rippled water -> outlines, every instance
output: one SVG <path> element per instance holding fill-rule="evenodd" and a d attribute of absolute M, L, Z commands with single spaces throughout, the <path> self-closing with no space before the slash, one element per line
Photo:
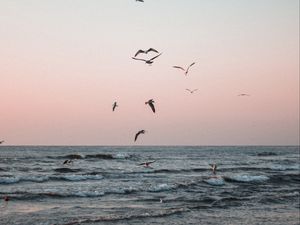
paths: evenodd
<path fill-rule="evenodd" d="M 299 224 L 299 196 L 300 186 L 299 147 L 136 147 L 20 147 L 0 146 L 0 197 L 8 196 L 11 200 L 6 204 L 2 199 L 0 206 L 0 224 L 20 224 L 24 225 L 41 224 Z M 152 164 L 152 168 L 145 168 L 137 164 L 148 160 L 157 160 Z M 213 175 L 210 169 L 209 163 L 218 163 L 217 176 Z M 65 159 L 74 159 L 73 164 L 63 165 Z"/>

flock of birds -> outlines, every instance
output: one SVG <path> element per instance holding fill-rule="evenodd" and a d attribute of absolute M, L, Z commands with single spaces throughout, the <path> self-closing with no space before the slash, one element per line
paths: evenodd
<path fill-rule="evenodd" d="M 162 55 L 162 53 L 155 49 L 151 47 L 149 49 L 145 50 L 139 49 L 132 58 L 132 59 L 140 61 L 144 61 L 146 64 L 151 65 L 154 63 L 154 59 L 155 59 Z M 186 69 L 180 66 L 175 65 L 173 68 L 181 70 L 184 72 L 185 76 L 188 74 L 190 69 L 196 62 L 194 62 L 190 64 Z M 156 111 L 154 104 L 156 102 L 152 99 L 149 100 L 144 103 L 149 106 L 154 114 Z M 152 52 L 158 54 L 148 59 L 144 58 L 137 58 L 137 57 L 142 55 L 142 54 L 146 55 Z M 140 130 L 135 134 L 134 138 L 134 142 L 136 142 L 139 135 L 141 134 L 145 134 L 146 131 L 144 130 Z M 118 103 L 115 101 L 112 106 L 112 111 L 114 112 L 118 106 Z M 199 89 L 192 89 L 194 90 L 188 89 L 185 90 L 192 94 L 196 91 Z M 141 0 L 135 0 L 137 1 L 144 2 Z"/>
<path fill-rule="evenodd" d="M 162 52 L 160 52 L 153 48 L 150 48 L 146 50 L 139 49 L 132 58 L 133 60 L 142 61 L 146 63 L 144 64 L 152 65 L 153 64 L 155 59 L 156 59 L 162 55 Z M 196 64 L 196 62 L 193 62 L 185 68 L 177 65 L 173 66 L 173 68 L 183 71 L 185 76 L 187 76 L 190 70 L 190 68 Z M 149 106 L 153 113 L 157 112 L 156 111 L 154 104 L 155 103 L 153 99 L 148 100 L 144 103 Z M 146 168 L 152 168 L 150 165 L 157 161 L 155 160 L 151 161 L 148 161 L 138 164 L 138 166 L 142 166 Z M 138 138 L 141 134 L 145 134 L 147 132 L 143 129 L 137 132 L 134 137 L 134 142 L 136 142 Z M 217 168 L 217 164 L 209 164 L 211 168 L 213 174 L 216 175 Z M 152 52 L 157 54 L 153 57 L 149 58 L 148 59 L 140 57 L 142 55 L 146 55 Z M 63 165 L 68 165 L 73 164 L 73 160 L 69 159 L 68 159 L 63 162 Z M 115 101 L 112 106 L 112 111 L 114 112 L 118 106 L 118 103 Z M 192 94 L 198 90 L 199 89 L 192 89 L 192 90 L 187 88 L 185 90 Z M 242 93 L 237 96 L 244 97 L 250 96 L 250 95 L 246 93 Z M 7 202 L 10 200 L 8 196 L 4 196 L 4 201 Z M 144 0 L 136 0 L 136 2 L 144 2 Z M 1 144 L 5 143 L 3 139 L 0 143 Z M 160 200 L 161 204 L 163 202 L 161 198 Z"/>

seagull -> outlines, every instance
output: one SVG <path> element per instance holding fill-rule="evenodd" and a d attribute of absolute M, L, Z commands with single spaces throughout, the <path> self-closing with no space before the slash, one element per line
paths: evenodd
<path fill-rule="evenodd" d="M 2 140 L 1 142 L 0 140 L 0 144 L 4 143 L 4 140 Z"/>
<path fill-rule="evenodd" d="M 112 110 L 113 112 L 117 106 L 118 108 L 117 102 L 114 102 Z"/>
<path fill-rule="evenodd" d="M 135 0 L 138 2 L 144 2 L 144 0 Z"/>
<path fill-rule="evenodd" d="M 153 60 L 161 55 L 163 53 L 161 53 L 152 58 L 147 60 L 146 59 L 142 59 L 134 57 L 132 57 L 132 59 L 137 60 L 143 61 L 147 64 L 151 65 L 154 61 Z"/>
<path fill-rule="evenodd" d="M 215 164 L 209 164 L 211 167 L 213 174 L 216 175 L 217 165 Z"/>
<path fill-rule="evenodd" d="M 66 160 L 62 163 L 65 165 L 66 164 L 70 164 L 74 162 L 71 160 Z"/>
<path fill-rule="evenodd" d="M 155 160 L 153 161 L 149 161 L 138 164 L 141 166 L 143 166 L 147 168 L 151 168 L 150 165 L 151 164 L 157 161 Z"/>
<path fill-rule="evenodd" d="M 149 50 L 141 50 L 141 49 L 137 51 L 135 55 L 133 56 L 135 57 L 139 55 L 141 53 L 147 54 L 152 51 L 156 53 L 160 53 L 158 51 L 152 48 L 147 49 Z"/>
<path fill-rule="evenodd" d="M 237 95 L 241 97 L 244 96 L 251 96 L 248 94 L 243 93 L 241 94 Z"/>
<path fill-rule="evenodd" d="M 163 199 L 161 197 L 160 199 L 160 203 L 163 203 Z"/>
<path fill-rule="evenodd" d="M 145 104 L 149 104 L 149 105 L 152 110 L 154 114 L 155 112 L 155 108 L 153 102 L 154 104 L 154 100 L 152 99 L 151 99 L 146 102 L 145 103 Z"/>
<path fill-rule="evenodd" d="M 178 66 L 173 66 L 173 68 L 179 69 L 184 71 L 185 73 L 185 75 L 187 75 L 191 66 L 192 66 L 197 62 L 194 62 L 188 66 L 187 69 L 182 68 L 184 67 Z"/>
<path fill-rule="evenodd" d="M 145 134 L 146 131 L 144 130 L 139 130 L 141 131 L 137 131 L 139 132 L 135 134 L 135 138 L 134 140 L 135 142 L 140 134 Z"/>
<path fill-rule="evenodd" d="M 185 89 L 188 91 L 192 94 L 196 91 L 199 89 L 189 90 L 191 89 Z"/>

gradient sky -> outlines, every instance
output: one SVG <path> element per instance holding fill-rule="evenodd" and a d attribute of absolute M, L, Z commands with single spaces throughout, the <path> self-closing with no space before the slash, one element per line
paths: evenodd
<path fill-rule="evenodd" d="M 145 0 L 144 4 L 132 0 L 0 0 L 0 139 L 4 139 L 8 145 L 131 145 L 136 131 L 143 129 L 148 130 L 135 144 L 150 145 L 299 145 L 299 0 Z M 154 47 L 163 53 L 151 67 L 131 59 L 136 50 Z M 187 77 L 171 66 L 178 65 L 186 66 L 193 61 L 197 62 Z M 144 102 L 152 97 L 156 101 L 157 113 L 153 114 Z M 120 107 L 112 114 L 111 107 L 116 99 Z M 199 88 L 192 96 L 184 88 Z M 250 93 L 251 97 L 236 97 L 240 93 Z"/>

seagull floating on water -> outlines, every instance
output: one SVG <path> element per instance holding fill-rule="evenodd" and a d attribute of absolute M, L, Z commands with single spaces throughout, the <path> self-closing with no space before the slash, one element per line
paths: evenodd
<path fill-rule="evenodd" d="M 157 161 L 156 160 L 152 161 L 149 161 L 138 164 L 141 166 L 145 166 L 144 167 L 148 168 L 151 166 L 149 165 L 153 163 Z"/>
<path fill-rule="evenodd" d="M 113 112 L 117 106 L 118 108 L 117 102 L 114 102 L 112 110 Z"/>
<path fill-rule="evenodd" d="M 153 60 L 160 56 L 162 53 L 159 54 L 152 58 L 147 60 L 146 59 L 142 59 L 134 57 L 132 57 L 132 59 L 137 60 L 144 61 L 146 64 L 151 65 L 154 61 Z"/>
<path fill-rule="evenodd" d="M 184 67 L 178 66 L 173 66 L 173 68 L 179 69 L 185 72 L 185 75 L 187 75 L 189 71 L 190 67 L 191 67 L 197 62 L 194 62 L 188 66 L 187 69 L 182 68 Z"/>
<path fill-rule="evenodd" d="M 213 174 L 216 175 L 217 165 L 215 164 L 209 164 L 211 167 Z"/>
<path fill-rule="evenodd" d="M 158 51 L 153 48 L 149 48 L 148 50 L 141 50 L 141 49 L 137 51 L 135 55 L 133 56 L 135 57 L 142 53 L 147 54 L 152 51 L 156 53 L 160 53 Z"/>
<path fill-rule="evenodd" d="M 191 89 L 185 89 L 188 91 L 192 94 L 196 91 L 199 89 L 189 90 Z"/>
<path fill-rule="evenodd" d="M 140 134 L 145 134 L 146 131 L 144 130 L 139 130 L 141 131 L 137 131 L 139 132 L 135 134 L 135 138 L 134 140 L 135 142 Z"/>
<path fill-rule="evenodd" d="M 154 114 L 155 112 L 155 108 L 153 102 L 154 104 L 154 100 L 152 99 L 151 99 L 146 102 L 144 103 L 147 104 L 148 104 L 152 110 Z"/>

